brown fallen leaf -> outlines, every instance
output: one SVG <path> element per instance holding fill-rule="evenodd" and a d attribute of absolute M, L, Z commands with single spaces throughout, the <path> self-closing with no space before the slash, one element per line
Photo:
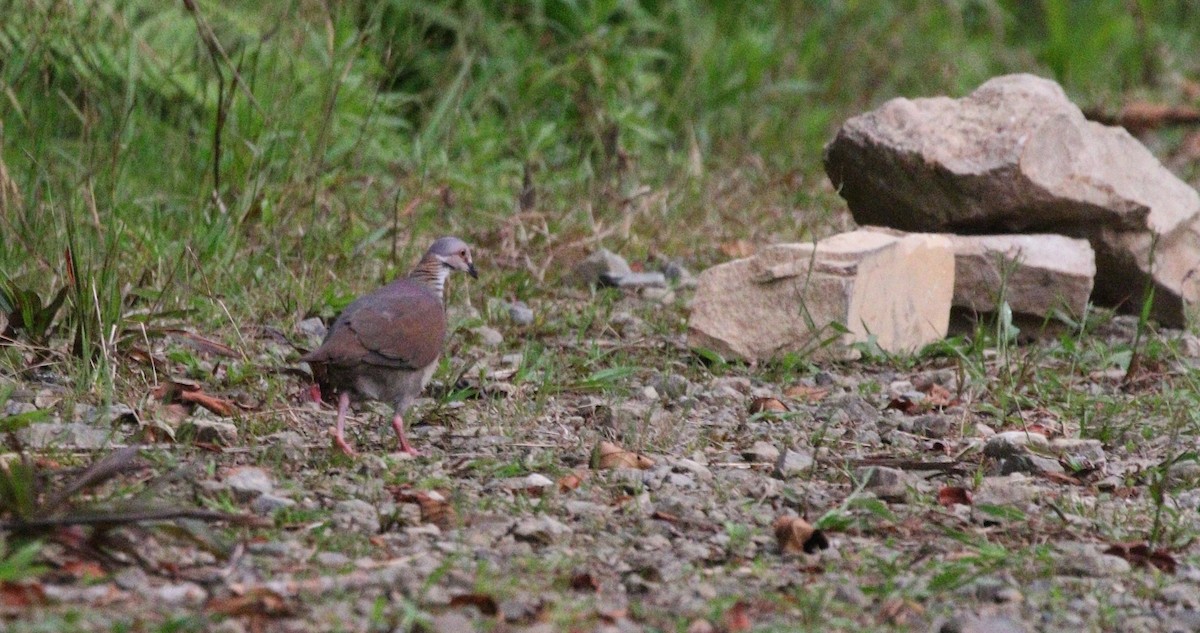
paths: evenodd
<path fill-rule="evenodd" d="M 899 396 L 890 400 L 888 404 L 885 406 L 885 410 L 898 410 L 907 415 L 915 415 L 923 412 L 921 405 L 907 397 L 903 396 Z"/>
<path fill-rule="evenodd" d="M 180 394 L 180 398 L 183 402 L 197 404 L 214 413 L 223 417 L 231 417 L 236 409 L 236 406 L 231 401 L 208 394 L 201 390 L 191 391 L 184 390 Z"/>
<path fill-rule="evenodd" d="M 971 506 L 974 502 L 971 494 L 967 489 L 957 486 L 943 486 L 938 493 L 938 503 L 945 507 L 950 507 L 957 505 Z"/>
<path fill-rule="evenodd" d="M 784 396 L 807 403 L 814 403 L 823 400 L 830 392 L 829 387 L 820 387 L 801 384 L 797 384 L 784 389 Z"/>
<path fill-rule="evenodd" d="M 1177 566 L 1177 561 L 1166 549 L 1153 549 L 1146 543 L 1115 543 L 1105 550 L 1105 554 L 1117 556 L 1125 559 L 1132 565 L 1138 567 L 1152 566 L 1168 574 L 1175 574 Z"/>
<path fill-rule="evenodd" d="M 490 595 L 477 593 L 463 594 L 455 596 L 450 599 L 449 606 L 453 608 L 473 607 L 477 608 L 482 615 L 489 616 L 495 616 L 498 612 L 498 605 L 494 598 Z"/>
<path fill-rule="evenodd" d="M 47 604 L 47 598 L 41 582 L 20 582 L 2 581 L 0 585 L 0 606 L 10 607 L 25 608 Z"/>
<path fill-rule="evenodd" d="M 935 383 L 931 383 L 925 392 L 927 396 L 923 403 L 933 408 L 940 409 L 956 404 L 955 400 L 949 390 L 940 384 Z"/>
<path fill-rule="evenodd" d="M 178 339 L 183 343 L 196 350 L 202 355 L 209 356 L 220 356 L 228 358 L 240 358 L 241 354 L 232 348 L 228 346 L 195 333 L 180 329 L 167 329 L 162 331 L 169 336 Z"/>
<path fill-rule="evenodd" d="M 575 572 L 571 577 L 569 583 L 570 588 L 575 591 L 598 592 L 601 586 L 599 582 L 589 571 Z"/>
<path fill-rule="evenodd" d="M 264 616 L 279 617 L 291 615 L 293 610 L 287 603 L 283 596 L 265 587 L 256 587 L 243 594 L 220 598 L 212 598 L 205 605 L 206 610 L 212 613 L 235 617 L 248 616 Z"/>
<path fill-rule="evenodd" d="M 393 498 L 398 503 L 416 503 L 420 509 L 422 523 L 433 524 L 443 529 L 453 528 L 457 521 L 457 514 L 455 509 L 443 494 L 438 492 L 415 491 L 406 487 L 401 487 L 393 490 Z"/>
<path fill-rule="evenodd" d="M 749 406 L 749 414 L 765 413 L 781 413 L 790 411 L 789 407 L 781 401 L 772 397 L 760 397 L 752 400 Z"/>
<path fill-rule="evenodd" d="M 622 468 L 643 469 L 648 469 L 654 465 L 654 461 L 648 457 L 634 452 L 629 451 L 612 442 L 601 441 L 592 452 L 590 463 L 593 470 L 601 470 Z"/>
<path fill-rule="evenodd" d="M 572 472 L 560 477 L 557 482 L 557 486 L 559 493 L 564 493 L 572 491 L 578 488 L 582 483 L 586 476 L 586 472 Z"/>
<path fill-rule="evenodd" d="M 805 553 L 810 554 L 829 547 L 829 543 L 823 532 L 814 527 L 801 517 L 795 516 L 781 516 L 774 522 L 773 527 L 778 545 L 782 553 L 787 554 Z"/>
<path fill-rule="evenodd" d="M 731 633 L 742 632 L 751 630 L 753 625 L 749 613 L 749 605 L 745 602 L 739 600 L 727 610 L 723 616 L 724 631 Z"/>

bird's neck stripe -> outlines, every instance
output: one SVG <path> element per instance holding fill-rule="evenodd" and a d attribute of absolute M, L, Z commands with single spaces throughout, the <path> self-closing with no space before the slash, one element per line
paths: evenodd
<path fill-rule="evenodd" d="M 449 274 L 449 270 L 436 259 L 430 259 L 422 261 L 410 274 L 409 277 L 424 284 L 434 292 L 440 301 L 444 300 L 444 290 L 445 282 Z"/>

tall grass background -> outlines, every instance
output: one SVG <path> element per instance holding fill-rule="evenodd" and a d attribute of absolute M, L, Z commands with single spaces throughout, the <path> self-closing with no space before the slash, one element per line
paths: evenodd
<path fill-rule="evenodd" d="M 1200 64 L 1200 6 L 1186 0 L 965 0 L 874 2 L 843 0 L 764 1 L 624 0 L 260 2 L 248 0 L 0 0 L 0 301 L 33 291 L 44 304 L 66 287 L 63 311 L 50 335 L 71 339 L 84 385 L 111 383 L 110 351 L 156 315 L 184 315 L 199 328 L 285 322 L 397 273 L 434 234 L 459 233 L 491 250 L 493 267 L 525 281 L 488 291 L 508 294 L 552 281 L 568 250 L 605 242 L 638 256 L 660 251 L 701 264 L 717 259 L 724 240 L 801 236 L 831 221 L 840 207 L 821 176 L 820 149 L 842 120 L 894 96 L 961 95 L 995 74 L 1023 71 L 1056 78 L 1081 105 L 1116 108 L 1127 95 L 1149 94 L 1175 101 Z"/>

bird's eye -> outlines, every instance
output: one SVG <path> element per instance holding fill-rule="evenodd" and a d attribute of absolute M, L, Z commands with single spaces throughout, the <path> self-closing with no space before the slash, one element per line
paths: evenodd
<path fill-rule="evenodd" d="M 467 251 L 464 249 L 459 253 L 460 257 L 466 258 L 468 255 Z"/>

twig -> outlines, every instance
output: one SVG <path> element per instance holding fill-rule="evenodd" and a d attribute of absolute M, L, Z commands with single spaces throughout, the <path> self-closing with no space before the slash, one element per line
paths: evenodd
<path fill-rule="evenodd" d="M 199 509 L 165 509 L 163 510 L 144 510 L 125 513 L 80 514 L 55 517 L 45 517 L 22 520 L 0 521 L 0 530 L 7 530 L 11 531 L 48 528 L 79 525 L 121 525 L 135 523 L 181 519 L 191 519 L 207 521 L 222 521 L 258 527 L 266 527 L 274 524 L 266 518 L 247 515 L 236 515 L 215 511 Z"/>

